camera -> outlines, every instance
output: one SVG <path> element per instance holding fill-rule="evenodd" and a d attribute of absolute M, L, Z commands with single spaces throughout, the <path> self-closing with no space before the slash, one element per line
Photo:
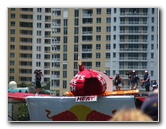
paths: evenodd
<path fill-rule="evenodd" d="M 128 71 L 130 72 L 126 72 L 125 75 L 129 75 L 128 76 L 132 74 L 132 71 Z"/>
<path fill-rule="evenodd" d="M 42 74 L 41 70 L 36 70 L 35 69 L 34 74 Z"/>

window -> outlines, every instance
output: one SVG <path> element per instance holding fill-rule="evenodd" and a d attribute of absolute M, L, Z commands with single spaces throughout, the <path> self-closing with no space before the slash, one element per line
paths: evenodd
<path fill-rule="evenodd" d="M 11 8 L 11 11 L 15 11 L 15 8 Z"/>
<path fill-rule="evenodd" d="M 64 19 L 64 26 L 68 26 L 68 19 Z"/>
<path fill-rule="evenodd" d="M 114 8 L 114 13 L 116 13 L 116 8 Z"/>
<path fill-rule="evenodd" d="M 79 19 L 76 18 L 74 22 L 74 25 L 77 26 L 79 25 Z"/>
<path fill-rule="evenodd" d="M 65 80 L 63 80 L 63 89 L 67 89 L 67 81 Z"/>
<path fill-rule="evenodd" d="M 63 69 L 67 69 L 67 64 L 63 64 Z"/>
<path fill-rule="evenodd" d="M 79 17 L 79 10 L 74 10 L 74 13 L 75 17 Z"/>
<path fill-rule="evenodd" d="M 154 14 L 155 9 L 153 7 L 152 10 L 152 14 Z"/>
<path fill-rule="evenodd" d="M 154 44 L 151 44 L 151 48 L 153 51 L 154 47 Z"/>
<path fill-rule="evenodd" d="M 106 18 L 106 23 L 111 23 L 111 18 Z"/>
<path fill-rule="evenodd" d="M 67 71 L 63 71 L 63 78 L 67 78 Z"/>
<path fill-rule="evenodd" d="M 111 8 L 108 8 L 107 10 L 107 14 L 111 14 Z"/>
<path fill-rule="evenodd" d="M 112 39 L 116 40 L 116 35 L 112 36 L 115 38 Z"/>
<path fill-rule="evenodd" d="M 68 33 L 68 28 L 66 27 L 64 27 L 64 35 L 67 35 Z"/>
<path fill-rule="evenodd" d="M 101 8 L 97 8 L 96 11 L 97 14 L 101 14 Z"/>
<path fill-rule="evenodd" d="M 64 43 L 66 43 L 68 42 L 67 36 L 65 36 L 63 37 Z"/>
<path fill-rule="evenodd" d="M 113 44 L 113 48 L 116 49 L 116 44 Z"/>
<path fill-rule="evenodd" d="M 37 8 L 37 12 L 42 12 L 42 8 Z"/>
<path fill-rule="evenodd" d="M 14 58 L 15 57 L 15 53 L 10 53 L 10 58 Z"/>
<path fill-rule="evenodd" d="M 114 17 L 114 22 L 116 22 L 116 17 Z"/>
<path fill-rule="evenodd" d="M 15 19 L 15 14 L 11 14 L 11 19 Z"/>
<path fill-rule="evenodd" d="M 42 16 L 41 15 L 37 15 L 37 20 L 41 20 L 42 18 Z"/>
<path fill-rule="evenodd" d="M 15 50 L 15 45 L 10 45 L 10 50 Z"/>
<path fill-rule="evenodd" d="M 13 21 L 11 21 L 11 26 L 15 26 L 15 22 Z"/>
<path fill-rule="evenodd" d="M 39 43 L 41 43 L 41 38 L 37 38 L 37 43 L 41 44 Z"/>
<path fill-rule="evenodd" d="M 40 67 L 41 66 L 41 62 L 36 62 L 36 67 Z"/>
<path fill-rule="evenodd" d="M 96 35 L 96 41 L 101 41 L 101 35 Z"/>
<path fill-rule="evenodd" d="M 152 74 L 149 75 L 154 76 L 154 72 L 153 71 L 149 72 Z"/>
<path fill-rule="evenodd" d="M 67 52 L 67 45 L 64 45 L 63 50 L 63 52 Z"/>
<path fill-rule="evenodd" d="M 154 56 L 154 53 L 151 53 L 151 57 L 153 60 Z"/>
<path fill-rule="evenodd" d="M 106 32 L 111 32 L 111 26 L 106 26 Z"/>
<path fill-rule="evenodd" d="M 41 36 L 41 31 L 37 31 L 37 35 L 40 36 Z"/>
<path fill-rule="evenodd" d="M 14 60 L 11 60 L 10 62 L 10 66 L 14 66 L 15 64 Z"/>
<path fill-rule="evenodd" d="M 96 44 L 96 50 L 100 50 L 101 48 L 101 44 Z"/>
<path fill-rule="evenodd" d="M 36 51 L 41 51 L 41 46 L 36 46 Z"/>
<path fill-rule="evenodd" d="M 106 50 L 110 50 L 111 46 L 110 48 L 110 44 L 106 44 Z"/>
<path fill-rule="evenodd" d="M 111 39 L 111 35 L 106 35 L 106 41 L 110 41 Z"/>
<path fill-rule="evenodd" d="M 10 73 L 14 73 L 14 68 L 10 68 Z"/>
<path fill-rule="evenodd" d="M 78 59 L 78 53 L 74 53 L 74 61 L 77 61 Z"/>
<path fill-rule="evenodd" d="M 15 34 L 15 29 L 10 29 L 10 34 Z"/>
<path fill-rule="evenodd" d="M 78 43 L 78 36 L 74 36 L 74 43 Z"/>
<path fill-rule="evenodd" d="M 154 39 L 154 35 L 151 35 L 151 41 L 155 40 Z"/>
<path fill-rule="evenodd" d="M 36 54 L 36 59 L 41 59 L 41 54 Z"/>
<path fill-rule="evenodd" d="M 151 26 L 151 31 L 154 32 L 154 26 Z"/>
<path fill-rule="evenodd" d="M 105 53 L 106 58 L 105 56 L 105 58 L 110 59 L 110 53 Z"/>
<path fill-rule="evenodd" d="M 116 58 L 116 53 L 113 53 L 113 58 Z"/>
<path fill-rule="evenodd" d="M 101 18 L 96 18 L 96 23 L 101 23 Z"/>
<path fill-rule="evenodd" d="M 99 26 L 96 27 L 96 32 L 101 32 L 101 27 Z"/>
<path fill-rule="evenodd" d="M 116 31 L 116 26 L 114 26 L 114 31 Z"/>
<path fill-rule="evenodd" d="M 154 23 L 154 17 L 152 17 L 151 20 L 152 23 Z"/>
<path fill-rule="evenodd" d="M 78 34 L 79 32 L 79 28 L 78 27 L 74 27 L 74 34 Z"/>
<path fill-rule="evenodd" d="M 11 37 L 10 40 L 10 42 L 15 42 L 15 37 Z"/>
<path fill-rule="evenodd" d="M 96 53 L 96 58 L 100 58 L 100 53 Z"/>
<path fill-rule="evenodd" d="M 78 45 L 74 45 L 74 52 L 78 52 Z"/>
<path fill-rule="evenodd" d="M 37 23 L 37 28 L 41 28 L 41 23 Z"/>
<path fill-rule="evenodd" d="M 63 61 L 67 61 L 67 54 L 65 54 L 67 53 L 63 54 Z"/>
<path fill-rule="evenodd" d="M 96 62 L 96 67 L 100 67 L 100 62 Z"/>

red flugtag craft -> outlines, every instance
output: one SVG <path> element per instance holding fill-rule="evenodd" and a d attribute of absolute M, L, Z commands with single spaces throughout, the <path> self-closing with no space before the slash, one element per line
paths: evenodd
<path fill-rule="evenodd" d="M 106 82 L 104 78 L 98 73 L 90 69 L 84 69 L 84 66 L 82 65 L 80 66 L 79 67 L 80 72 L 74 76 L 70 82 L 70 90 L 73 94 L 73 95 L 77 96 L 94 95 L 99 95 L 103 94 L 106 90 L 107 86 L 106 88 Z"/>

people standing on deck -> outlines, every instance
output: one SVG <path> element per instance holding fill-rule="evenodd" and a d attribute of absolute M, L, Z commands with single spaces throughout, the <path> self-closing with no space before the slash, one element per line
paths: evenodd
<path fill-rule="evenodd" d="M 119 73 L 116 73 L 116 75 L 114 79 L 113 78 L 113 83 L 115 87 L 116 85 L 116 91 L 119 91 L 121 89 L 121 85 L 124 85 L 124 81 L 123 80 L 120 76 Z"/>
<path fill-rule="evenodd" d="M 143 83 L 144 83 L 145 88 L 146 92 L 146 95 L 149 96 L 150 86 L 150 77 L 148 73 L 148 71 L 145 71 L 144 79 L 140 81 Z"/>
<path fill-rule="evenodd" d="M 136 89 L 138 84 L 138 80 L 140 80 L 139 76 L 136 74 L 135 70 L 132 70 L 131 76 L 130 74 L 128 77 L 128 78 L 130 81 L 130 88 L 131 90 L 135 90 Z"/>

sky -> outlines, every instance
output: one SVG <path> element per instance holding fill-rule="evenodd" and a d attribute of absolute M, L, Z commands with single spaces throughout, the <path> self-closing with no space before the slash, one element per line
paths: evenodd
<path fill-rule="evenodd" d="M 53 0 L 48 0 L 44 1 L 40 0 L 27 0 L 29 1 L 21 0 L 1 0 L 0 3 L 0 13 L 1 11 L 0 20 L 0 37 L 1 39 L 0 46 L 1 71 L 0 75 L 1 85 L 1 104 L 0 109 L 1 113 L 0 117 L 1 123 L 2 126 L 8 129 L 12 128 L 13 129 L 28 129 L 32 127 L 43 129 L 48 128 L 65 127 L 74 129 L 75 128 L 82 128 L 89 127 L 89 125 L 93 126 L 93 128 L 107 127 L 114 128 L 118 129 L 119 128 L 127 129 L 132 127 L 137 128 L 141 128 L 141 129 L 150 127 L 151 129 L 155 128 L 163 128 L 166 122 L 164 123 L 165 110 L 164 112 L 163 107 L 164 105 L 165 107 L 164 98 L 164 94 L 165 88 L 166 86 L 163 86 L 162 75 L 165 71 L 165 62 L 164 58 L 163 58 L 165 54 L 164 47 L 165 47 L 164 36 L 165 24 L 163 24 L 165 20 L 166 12 L 166 8 L 164 8 L 164 4 L 163 1 L 165 0 L 136 0 L 138 1 L 132 0 L 113 0 L 115 1 L 107 0 L 82 0 L 84 1 L 76 0 L 59 0 L 61 1 Z M 160 59 L 159 57 L 160 63 L 160 85 L 158 85 L 162 88 L 160 89 L 161 93 L 160 98 L 160 109 L 159 107 L 161 118 L 160 116 L 161 122 L 158 124 L 141 124 L 133 123 L 121 124 L 123 123 L 117 124 L 107 123 L 101 124 L 93 123 L 89 124 L 85 123 L 80 124 L 80 123 L 76 124 L 72 123 L 72 124 L 67 123 L 63 124 L 53 123 L 16 123 L 16 124 L 8 122 L 7 92 L 8 80 L 7 78 L 8 74 L 8 61 L 7 63 L 8 55 L 8 43 L 7 36 L 8 30 L 7 32 L 8 26 L 8 16 L 7 12 L 9 7 L 18 7 L 16 8 L 28 7 L 32 8 L 39 7 L 43 7 L 43 8 L 47 7 L 52 8 L 50 7 L 61 8 L 84 7 L 97 8 L 97 7 L 101 8 L 120 7 L 124 7 L 128 8 L 131 7 L 138 7 L 159 8 L 160 13 L 159 24 L 159 36 L 160 40 L 159 38 L 160 45 L 159 43 Z"/>

